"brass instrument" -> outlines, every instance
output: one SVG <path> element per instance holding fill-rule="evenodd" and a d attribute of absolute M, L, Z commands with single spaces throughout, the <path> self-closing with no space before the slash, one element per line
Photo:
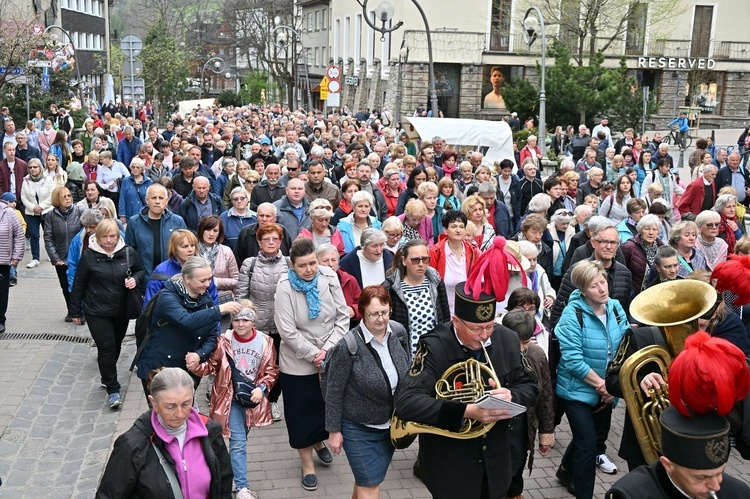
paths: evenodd
<path fill-rule="evenodd" d="M 455 364 L 448 368 L 435 383 L 436 398 L 443 399 L 448 399 L 469 404 L 481 397 L 489 387 L 485 382 L 483 376 L 494 381 L 495 387 L 500 388 L 500 382 L 496 374 L 487 351 L 483 348 L 487 363 L 480 362 L 474 359 L 470 359 Z M 419 433 L 429 433 L 457 439 L 471 439 L 476 438 L 486 433 L 494 426 L 494 422 L 484 424 L 477 421 L 466 418 L 464 424 L 457 433 L 421 423 L 404 421 L 393 415 L 390 430 L 391 442 L 396 449 L 405 449 L 413 442 Z"/>
<path fill-rule="evenodd" d="M 682 351 L 687 337 L 698 330 L 698 319 L 715 305 L 717 298 L 716 290 L 708 284 L 697 280 L 676 280 L 663 283 L 648 289 L 637 295 L 631 303 L 630 310 L 632 317 L 640 323 L 659 327 L 664 337 L 667 348 L 657 345 L 648 346 L 639 350 L 624 361 L 620 371 L 620 382 L 624 398 L 643 456 L 648 463 L 655 462 L 661 453 L 661 446 L 659 414 L 670 405 L 668 397 L 668 387 L 650 390 L 650 397 L 645 397 L 640 387 L 638 376 L 640 370 L 647 365 L 656 365 L 664 380 L 668 382 L 668 372 L 672 359 Z"/>

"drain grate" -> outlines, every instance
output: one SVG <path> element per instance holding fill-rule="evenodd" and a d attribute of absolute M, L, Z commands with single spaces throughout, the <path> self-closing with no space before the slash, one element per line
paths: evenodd
<path fill-rule="evenodd" d="M 58 334 L 32 333 L 6 333 L 1 335 L 0 336 L 0 340 L 34 340 L 57 341 L 63 341 L 75 343 L 93 345 L 93 339 L 89 337 L 76 336 L 72 335 Z"/>

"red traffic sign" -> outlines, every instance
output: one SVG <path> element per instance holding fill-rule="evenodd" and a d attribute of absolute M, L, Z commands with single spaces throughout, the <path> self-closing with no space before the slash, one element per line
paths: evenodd
<path fill-rule="evenodd" d="M 327 67 L 327 69 L 326 74 L 330 80 L 335 80 L 339 79 L 340 75 L 340 70 L 338 66 L 334 65 Z"/>

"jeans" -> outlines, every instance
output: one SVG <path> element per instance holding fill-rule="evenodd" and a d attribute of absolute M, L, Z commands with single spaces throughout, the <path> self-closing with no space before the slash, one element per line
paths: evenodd
<path fill-rule="evenodd" d="M 30 238 L 30 242 L 32 257 L 31 259 L 40 260 L 40 227 L 43 221 L 43 217 L 40 215 L 26 215 L 27 227 L 27 232 Z"/>
<path fill-rule="evenodd" d="M 563 400 L 566 415 L 571 429 L 572 439 L 566 450 L 561 463 L 564 468 L 570 472 L 575 488 L 577 499 L 592 499 L 593 495 L 596 472 L 597 441 L 602 427 L 610 424 L 612 411 L 612 404 L 608 404 L 598 412 L 593 412 L 595 408 L 583 402 Z"/>
<path fill-rule="evenodd" d="M 6 313 L 8 305 L 10 281 L 10 265 L 0 265 L 0 325 L 5 325 L 6 321 Z"/>
<path fill-rule="evenodd" d="M 237 489 L 249 488 L 247 476 L 247 435 L 250 429 L 246 425 L 246 409 L 232 402 L 229 415 L 228 426 L 230 431 L 229 446 L 230 459 Z"/>
<path fill-rule="evenodd" d="M 70 304 L 70 292 L 68 288 L 67 273 L 68 268 L 67 264 L 63 265 L 55 265 L 55 269 L 57 274 L 58 280 L 63 293 L 66 305 L 66 311 L 69 310 Z"/>
<path fill-rule="evenodd" d="M 103 317 L 86 315 L 87 322 L 91 335 L 97 346 L 97 359 L 102 383 L 106 386 L 107 394 L 118 393 L 120 389 L 120 385 L 117 379 L 117 362 L 119 358 L 121 347 L 129 322 L 125 316 L 117 317 Z"/>

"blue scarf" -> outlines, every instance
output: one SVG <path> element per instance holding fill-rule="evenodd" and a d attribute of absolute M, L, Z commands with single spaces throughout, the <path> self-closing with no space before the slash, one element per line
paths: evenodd
<path fill-rule="evenodd" d="M 309 319 L 316 319 L 320 313 L 321 302 L 319 292 L 317 286 L 320 270 L 311 281 L 306 281 L 300 278 L 294 270 L 290 269 L 288 271 L 288 279 L 293 290 L 305 293 L 308 309 Z"/>

